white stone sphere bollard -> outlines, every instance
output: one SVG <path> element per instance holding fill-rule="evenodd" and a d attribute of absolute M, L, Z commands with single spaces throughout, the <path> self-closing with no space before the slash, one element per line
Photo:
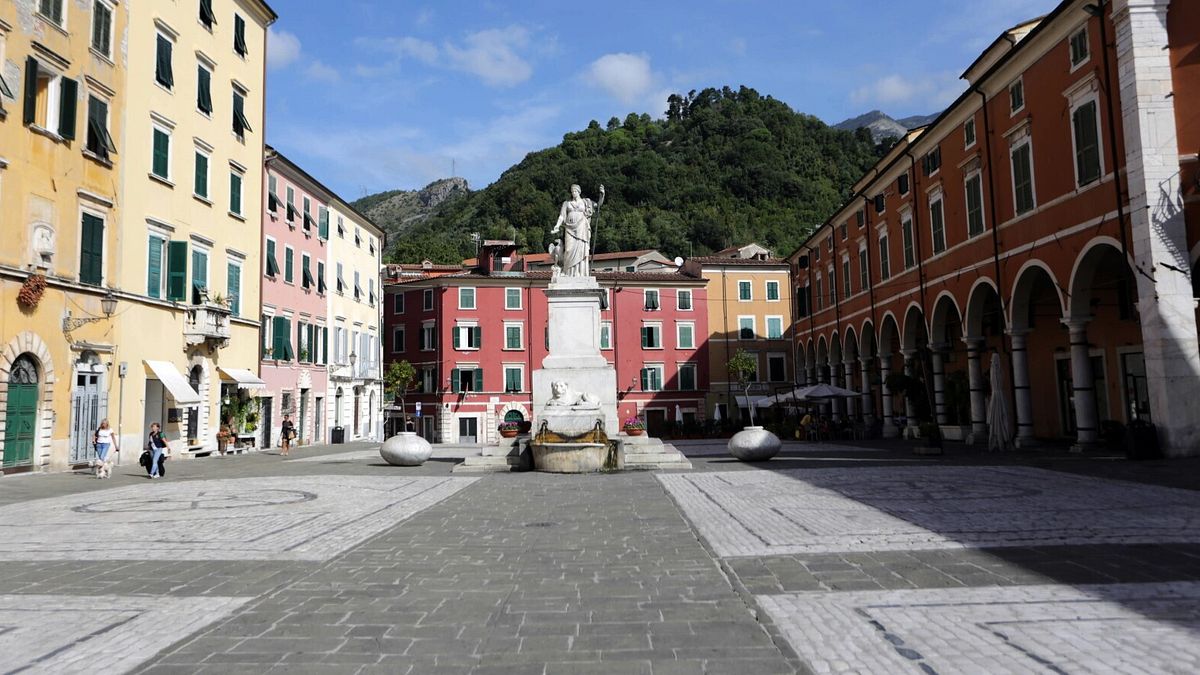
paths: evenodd
<path fill-rule="evenodd" d="M 417 466 L 422 464 L 430 458 L 433 452 L 432 444 L 414 432 L 400 432 L 399 434 L 387 439 L 380 448 L 381 457 L 391 465 L 402 466 Z"/>
<path fill-rule="evenodd" d="M 731 437 L 728 443 L 728 450 L 738 460 L 748 462 L 766 461 L 777 455 L 781 448 L 781 440 L 773 433 L 760 426 L 748 426 Z"/>

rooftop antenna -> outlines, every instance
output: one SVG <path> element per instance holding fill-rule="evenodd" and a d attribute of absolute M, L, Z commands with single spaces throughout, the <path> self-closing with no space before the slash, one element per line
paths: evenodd
<path fill-rule="evenodd" d="M 470 238 L 475 244 L 476 248 L 476 255 L 478 256 L 479 251 L 480 247 L 481 238 L 479 233 L 471 233 Z"/>

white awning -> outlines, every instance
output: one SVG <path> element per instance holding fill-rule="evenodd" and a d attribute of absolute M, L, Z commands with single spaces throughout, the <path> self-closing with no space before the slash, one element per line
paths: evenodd
<path fill-rule="evenodd" d="M 237 382 L 239 389 L 261 389 L 266 387 L 266 382 L 247 369 L 226 368 L 219 368 L 220 373 L 224 375 L 224 379 Z"/>
<path fill-rule="evenodd" d="M 163 361 L 155 361 L 145 360 L 144 364 L 156 378 L 160 380 L 176 403 L 182 406 L 192 406 L 201 404 L 201 397 L 190 385 L 188 381 L 176 368 L 172 363 Z"/>
<path fill-rule="evenodd" d="M 735 396 L 736 402 L 739 408 L 746 409 L 753 404 L 756 408 L 762 406 L 765 397 L 757 397 Z"/>

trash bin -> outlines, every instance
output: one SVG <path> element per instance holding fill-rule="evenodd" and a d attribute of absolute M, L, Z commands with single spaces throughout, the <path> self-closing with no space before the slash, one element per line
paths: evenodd
<path fill-rule="evenodd" d="M 342 426 L 336 426 L 331 429 L 331 444 L 343 444 L 345 437 L 345 428 Z"/>
<path fill-rule="evenodd" d="M 1134 420 L 1127 425 L 1125 439 L 1125 450 L 1127 459 L 1135 460 L 1160 459 L 1162 455 L 1156 429 L 1152 423 L 1141 420 Z"/>

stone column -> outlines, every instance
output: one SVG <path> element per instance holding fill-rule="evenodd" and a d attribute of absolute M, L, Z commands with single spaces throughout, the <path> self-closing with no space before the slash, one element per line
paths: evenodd
<path fill-rule="evenodd" d="M 860 405 L 864 418 L 869 421 L 874 415 L 874 401 L 870 384 L 870 372 L 871 358 L 860 358 L 861 382 L 861 397 Z"/>
<path fill-rule="evenodd" d="M 848 359 L 842 363 L 843 373 L 843 387 L 847 389 L 853 389 L 854 360 Z M 847 416 L 853 419 L 858 416 L 857 401 L 853 398 L 848 398 L 844 400 Z"/>
<path fill-rule="evenodd" d="M 944 360 L 945 353 L 948 348 L 947 343 L 938 343 L 930 345 L 934 396 L 934 409 L 936 422 L 940 427 L 948 424 L 945 400 L 945 383 Z"/>
<path fill-rule="evenodd" d="M 1173 456 L 1200 454 L 1200 362 L 1200 349 L 1192 290 L 1182 192 L 1175 97 L 1170 94 L 1174 88 L 1167 29 L 1170 0 L 1114 0 L 1113 13 L 1121 109 L 1130 237 L 1135 263 L 1147 274 L 1135 274 L 1139 299 L 1138 306 L 1151 411 L 1166 454 Z M 1105 171 L 1113 170 L 1106 155 Z M 1175 2 L 1176 12 L 1185 3 Z"/>
<path fill-rule="evenodd" d="M 906 430 L 906 437 L 912 438 L 916 436 L 918 425 L 915 403 L 912 396 L 906 395 L 905 400 Z M 916 367 L 915 358 L 918 352 L 914 349 L 902 349 L 901 352 L 904 359 L 904 374 L 911 378 L 916 378 Z"/>
<path fill-rule="evenodd" d="M 982 366 L 982 351 L 985 344 L 985 339 L 981 337 L 964 337 L 963 341 L 967 347 L 969 388 L 970 392 L 971 426 L 971 433 L 967 440 L 968 444 L 975 444 L 986 443 L 988 435 L 986 405 L 986 390 Z"/>
<path fill-rule="evenodd" d="M 880 354 L 881 391 L 882 419 L 883 423 L 882 434 L 884 438 L 895 438 L 899 436 L 899 431 L 893 422 L 893 408 L 892 393 L 887 384 L 888 378 L 890 374 L 891 354 Z"/>
<path fill-rule="evenodd" d="M 1091 319 L 1069 319 L 1062 322 L 1069 328 L 1072 384 L 1076 422 L 1077 440 L 1071 450 L 1080 451 L 1088 446 L 1095 445 L 1098 439 L 1098 415 L 1095 391 L 1095 381 L 1091 361 L 1087 331 L 1087 326 Z"/>
<path fill-rule="evenodd" d="M 1010 331 L 1012 359 L 1013 383 L 1017 429 L 1016 447 L 1027 447 L 1034 444 L 1034 427 L 1030 380 L 1027 347 L 1027 329 Z"/>
<path fill-rule="evenodd" d="M 843 387 L 842 376 L 842 363 L 836 363 L 831 360 L 830 364 L 831 380 L 830 385 L 837 387 Z M 845 403 L 843 399 L 832 399 L 831 404 L 832 412 L 835 417 L 839 417 L 843 415 L 845 411 Z"/>

